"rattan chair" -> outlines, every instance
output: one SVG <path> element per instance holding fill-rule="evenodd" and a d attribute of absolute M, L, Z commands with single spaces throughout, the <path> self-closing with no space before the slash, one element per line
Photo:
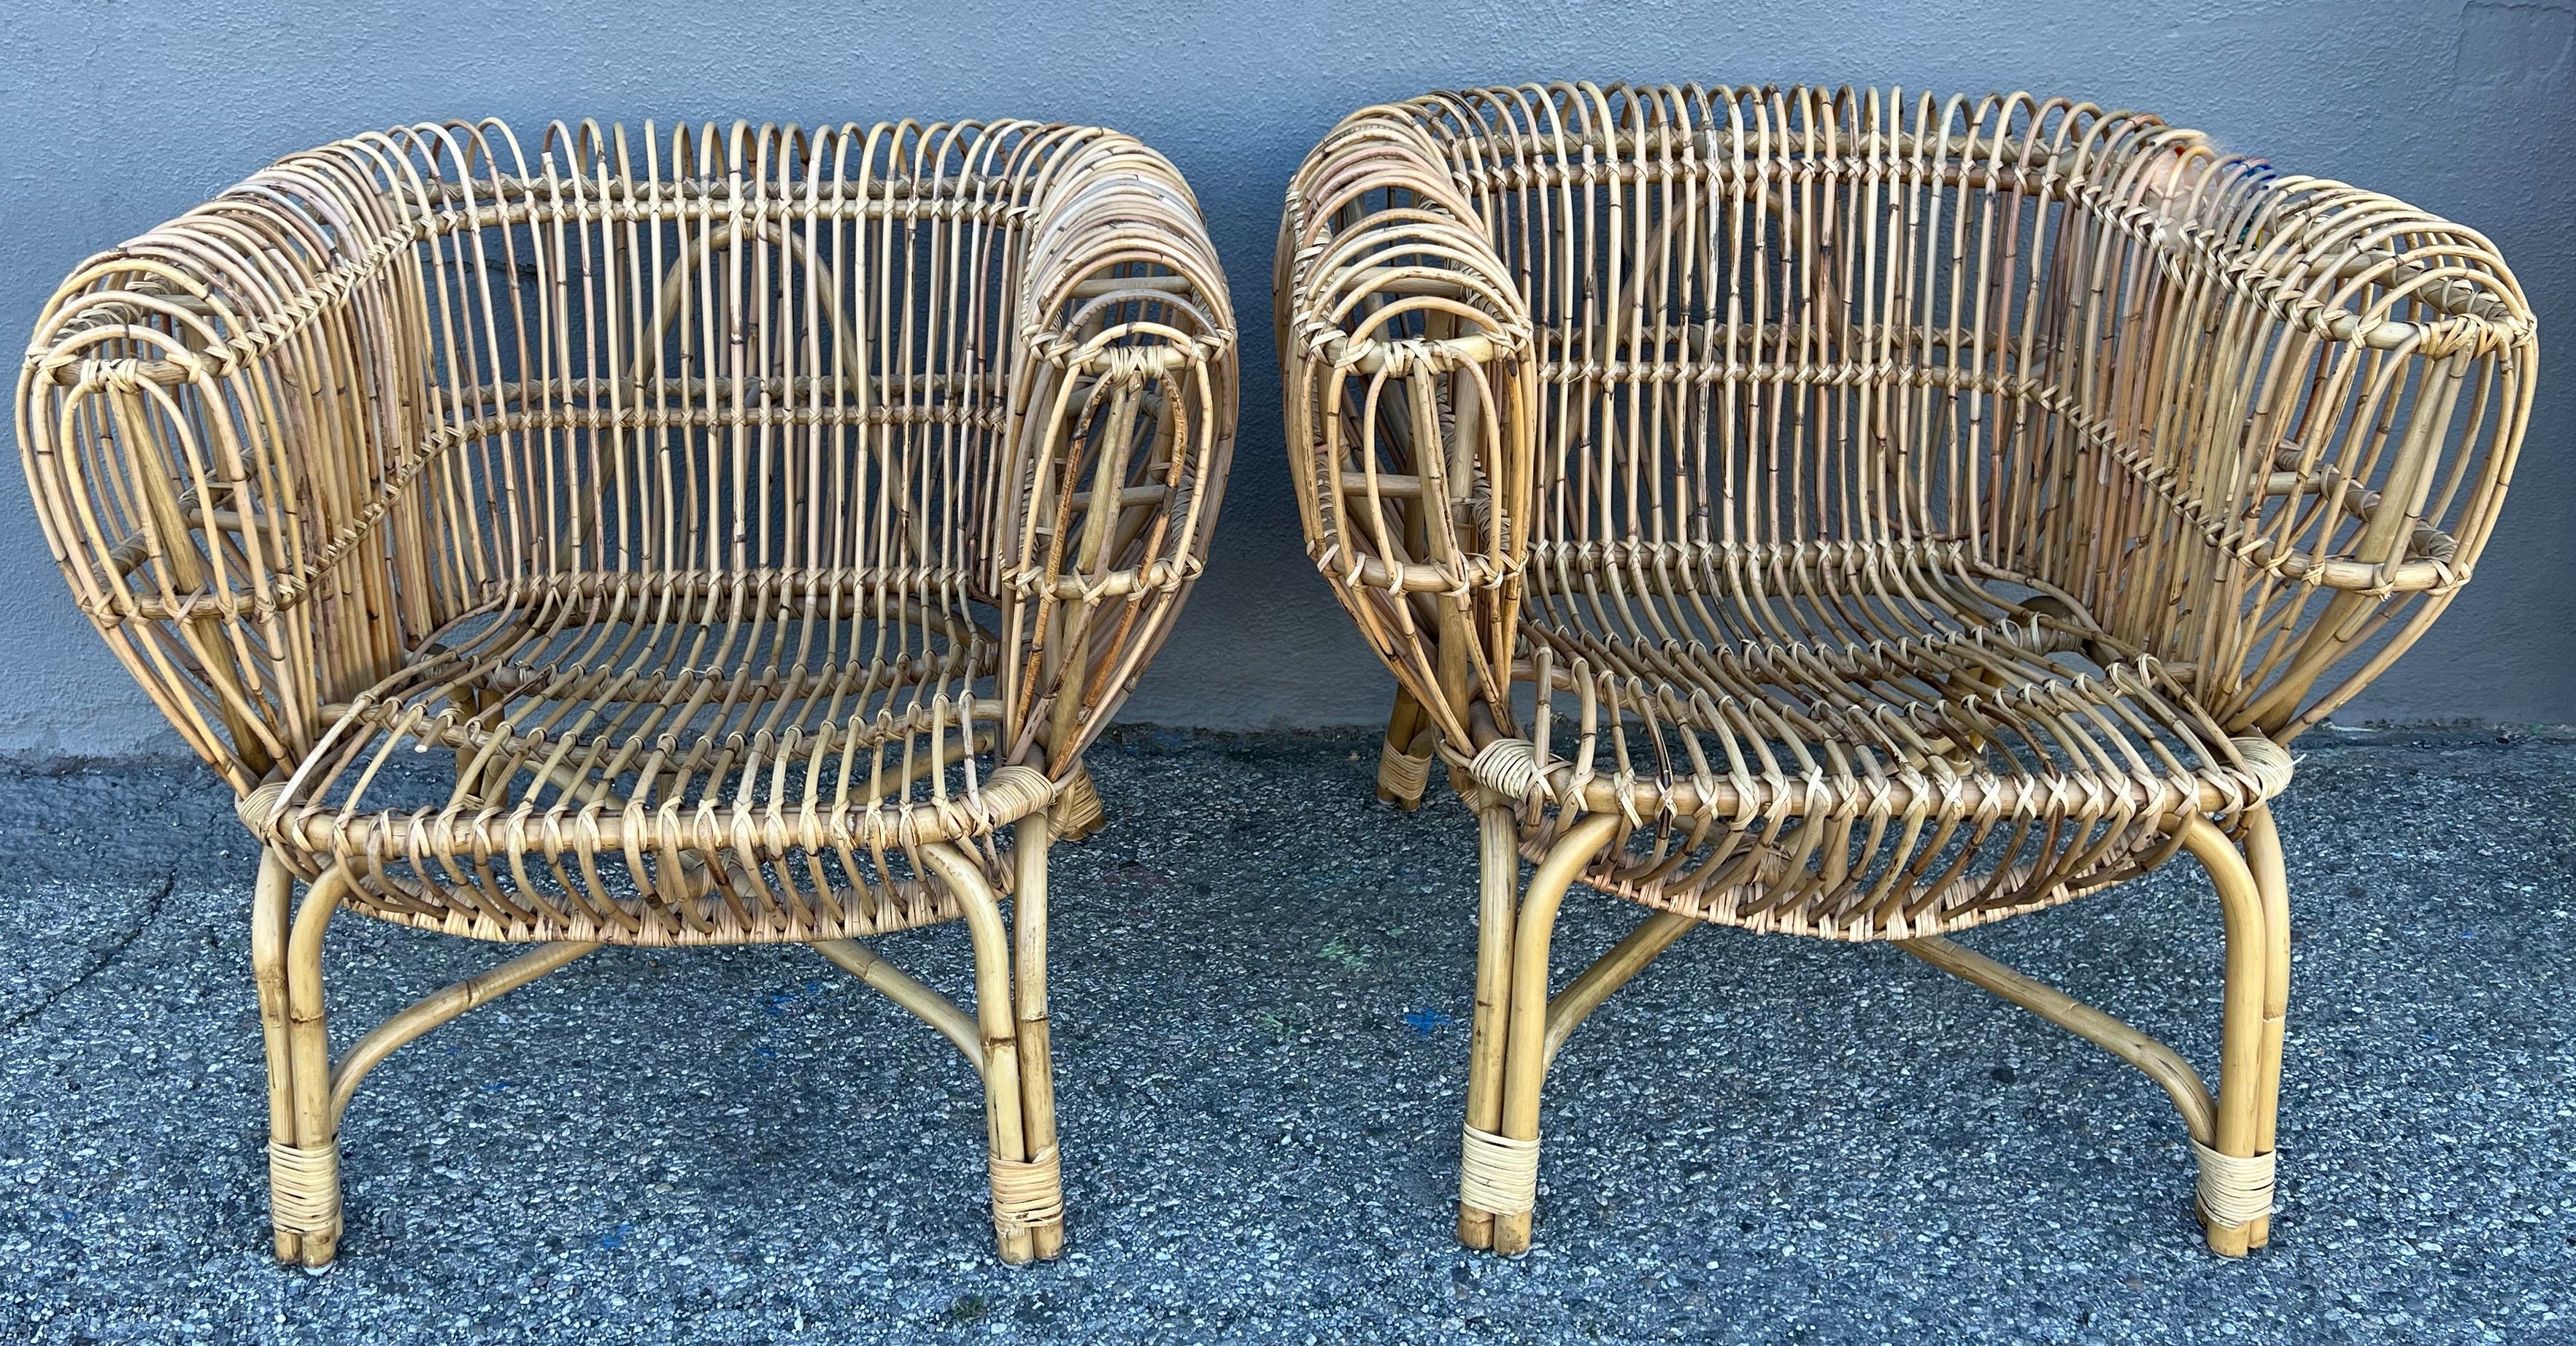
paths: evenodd
<path fill-rule="evenodd" d="M 1482 900 L 1458 1232 L 1467 1243 L 1515 1253 L 1529 1245 L 1544 1072 L 1568 1034 L 1618 986 L 1700 923 L 1895 946 L 2026 1007 L 2131 1061 L 2172 1094 L 2199 1157 L 2198 1209 L 2210 1247 L 2230 1255 L 2267 1241 L 2289 952 L 2283 859 L 2267 805 L 2291 780 L 2290 742 L 2388 667 L 2466 583 L 2499 509 L 2534 392 L 2535 323 L 2510 273 L 2478 234 L 2341 183 L 2284 175 L 2151 117 L 2017 95 L 1955 100 L 1898 92 L 1552 86 L 1441 94 L 1355 113 L 1314 150 L 1290 188 L 1275 272 L 1291 465 L 1312 557 L 1401 683 L 1378 775 L 1383 796 L 1417 802 L 1435 749 L 1481 822 Z M 2215 880 L 2227 938 L 2218 1091 L 2162 1043 L 1945 937 L 2134 878 L 2187 851 Z M 1548 942 L 1563 894 L 1575 880 L 1654 909 L 1630 936 L 1550 996 Z"/>
<path fill-rule="evenodd" d="M 604 946 L 806 942 L 951 1038 L 983 1079 L 994 1222 L 1005 1259 L 1052 1256 L 1063 1239 L 1045 982 L 1047 847 L 1100 820 L 1080 758 L 1167 632 L 1201 563 L 1232 450 L 1237 376 L 1227 293 L 1192 197 L 1169 163 L 1126 136 L 1044 124 L 550 128 L 534 153 L 490 121 L 414 126 L 289 157 L 180 219 L 82 265 L 43 312 L 20 386 L 18 433 L 39 514 L 79 605 L 184 738 L 239 794 L 241 818 L 263 845 L 251 943 L 270 1076 L 272 1211 L 279 1257 L 321 1266 L 342 1233 L 337 1132 L 356 1084 L 393 1049 L 470 1008 Z M 324 1019 L 323 932 L 338 907 L 405 925 L 538 948 L 398 1013 L 332 1058 Z M 962 919 L 976 966 L 971 1013 L 876 957 L 861 938 Z"/>

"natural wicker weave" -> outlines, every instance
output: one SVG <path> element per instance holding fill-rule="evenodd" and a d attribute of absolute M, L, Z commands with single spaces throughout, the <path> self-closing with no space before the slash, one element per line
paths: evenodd
<path fill-rule="evenodd" d="M 1548 86 L 1437 95 L 1354 114 L 1314 151 L 1290 187 L 1276 274 L 1292 470 L 1313 558 L 1402 683 L 1379 774 L 1383 795 L 1416 803 L 1435 745 L 1482 823 L 1483 900 L 1459 1233 L 1509 1253 L 1528 1246 L 1543 1072 L 1568 1033 L 1617 986 L 1700 922 L 1850 941 L 1882 940 L 2019 1002 L 2139 1065 L 2173 1093 L 2203 1162 L 2199 1204 L 2211 1246 L 2231 1255 L 2265 1242 L 2288 960 L 2284 869 L 2267 804 L 2290 780 L 2289 744 L 2407 649 L 2468 579 L 2499 508 L 2533 394 L 2535 324 L 2511 276 L 2481 237 L 2380 196 L 2227 155 L 2151 117 L 2017 95 L 1974 100 L 1867 91 Z M 2219 1092 L 2154 1039 L 1946 941 L 1946 933 L 2055 904 L 2144 873 L 2187 849 L 2216 880 L 2228 938 Z M 1561 897 L 1575 879 L 1655 909 L 1630 938 L 1550 998 L 1548 940 Z M 1521 890 L 1515 852 L 1539 865 Z"/>
<path fill-rule="evenodd" d="M 1237 402 L 1227 290 L 1191 196 L 1168 162 L 1123 135 L 1044 124 L 551 128 L 533 157 L 501 123 L 422 125 L 289 157 L 177 221 L 82 265 L 43 313 L 20 387 L 19 435 L 39 512 L 79 604 L 183 736 L 240 793 L 242 819 L 265 845 L 252 937 L 271 1079 L 273 1210 L 280 1257 L 324 1264 L 340 1233 L 337 1127 L 357 1081 L 397 1045 L 599 946 L 807 942 L 952 1038 L 984 1079 L 998 1242 L 1009 1260 L 1053 1255 L 1062 1237 L 1044 966 L 1046 849 L 1100 819 L 1080 757 L 1167 632 L 1198 569 L 1226 478 Z M 414 1005 L 330 1060 L 320 971 L 324 927 L 337 906 L 408 925 L 542 948 Z M 881 961 L 857 939 L 953 919 L 969 926 L 977 972 L 972 1014 Z"/>

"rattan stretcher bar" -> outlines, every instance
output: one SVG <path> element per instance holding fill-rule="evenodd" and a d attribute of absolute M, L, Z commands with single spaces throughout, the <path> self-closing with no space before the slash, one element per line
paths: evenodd
<path fill-rule="evenodd" d="M 2212 1248 L 2234 1255 L 2267 1240 L 2288 963 L 2284 868 L 2268 805 L 2293 774 L 2288 744 L 2388 667 L 2468 582 L 2500 507 L 2533 400 L 2537 329 L 2512 275 L 2481 236 L 2379 195 L 2228 154 L 2151 116 L 2017 94 L 1969 100 L 1895 91 L 1552 85 L 1437 94 L 1352 114 L 1313 151 L 1290 187 L 1274 273 L 1291 469 L 1312 558 L 1401 683 L 1378 774 L 1382 797 L 1418 803 L 1436 756 L 1482 821 L 1483 895 L 1459 1234 L 1510 1253 L 1528 1246 L 1545 1067 L 1577 1023 L 1685 932 L 1709 923 L 1896 946 L 2029 1007 L 2139 1065 L 2173 1093 L 2201 1161 L 2199 1209 Z M 2187 851 L 2212 874 L 2225 918 L 2224 1030 L 2217 1092 L 2164 1045 L 1945 938 L 2138 876 Z M 1577 880 L 1654 910 L 1620 946 L 1551 995 L 1548 945 L 1559 901 Z"/>
<path fill-rule="evenodd" d="M 1047 846 L 1101 821 L 1081 757 L 1164 637 L 1199 569 L 1226 479 L 1236 408 L 1234 334 L 1223 278 L 1188 188 L 1162 157 L 1112 131 L 1021 122 L 820 127 L 553 125 L 533 148 L 493 121 L 416 125 L 288 157 L 188 215 L 83 264 L 43 311 L 20 384 L 18 433 L 40 517 L 77 602 L 189 745 L 229 782 L 265 852 L 251 920 L 271 1086 L 273 1210 L 280 1258 L 325 1264 L 341 1237 L 338 1126 L 359 1078 L 405 1040 L 601 946 L 807 942 L 950 1037 L 983 1080 L 996 1234 L 1006 1259 L 1053 1256 L 1063 1239 L 1045 982 Z M 335 909 L 535 950 L 397 1015 L 332 1058 L 322 994 L 322 936 Z M 977 967 L 971 1011 L 890 966 L 859 939 L 954 919 L 967 924 Z"/>

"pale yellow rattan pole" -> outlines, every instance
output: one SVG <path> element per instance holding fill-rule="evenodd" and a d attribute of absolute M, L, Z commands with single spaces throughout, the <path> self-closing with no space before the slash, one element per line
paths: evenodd
<path fill-rule="evenodd" d="M 2185 846 L 2209 873 L 2220 899 L 2226 930 L 2226 958 L 2217 1111 L 2212 1140 L 2200 1150 L 2202 1213 L 2211 1249 L 2225 1256 L 2243 1256 L 2251 1245 L 2254 1220 L 2267 1220 L 2272 1190 L 2272 1153 L 2260 1143 L 2274 1120 L 2265 1114 L 2267 1098 L 2277 1103 L 2277 1083 L 2267 1089 L 2262 1066 L 2272 1025 L 2282 1022 L 2279 1013 L 2266 1014 L 2275 967 L 2268 907 L 2286 912 L 2286 905 L 2266 903 L 2254 873 L 2232 841 L 2208 820 L 2194 817 L 2181 829 Z M 2263 1208 L 2240 1219 L 2229 1219 L 2236 1207 L 2250 1202 Z M 2276 979 L 2286 995 L 2286 976 Z"/>
<path fill-rule="evenodd" d="M 824 956 L 923 1021 L 952 1042 L 981 1076 L 985 1063 L 980 1031 L 974 1017 L 946 998 L 879 956 L 874 950 L 855 940 L 818 940 L 813 947 Z"/>
<path fill-rule="evenodd" d="M 940 844 L 922 848 L 922 862 L 957 892 L 976 955 L 976 1016 L 982 1039 L 993 1213 L 1002 1258 L 1021 1263 L 1033 1259 L 1036 1229 L 1062 1221 L 1061 1183 L 1053 1150 L 1032 1153 L 1028 1147 L 1012 984 L 1011 941 L 995 896 L 979 867 L 951 846 Z"/>
<path fill-rule="evenodd" d="M 1465 1102 L 1465 1155 L 1474 1153 L 1482 1138 L 1501 1135 L 1512 980 L 1513 944 L 1519 905 L 1519 858 L 1514 849 L 1516 827 L 1507 805 L 1490 801 L 1478 811 L 1480 876 L 1475 996 L 1470 1027 L 1470 1060 Z M 1491 1247 L 1494 1212 L 1475 1204 L 1473 1191 L 1464 1191 L 1459 1206 L 1458 1238 L 1470 1247 Z"/>
<path fill-rule="evenodd" d="M 357 1086 L 374 1067 L 400 1047 L 444 1023 L 565 966 L 600 947 L 597 943 L 563 943 L 539 947 L 488 971 L 452 984 L 390 1017 L 342 1053 L 331 1072 L 329 1122 L 335 1135 Z"/>
<path fill-rule="evenodd" d="M 270 1120 L 269 1138 L 272 1154 L 279 1147 L 294 1147 L 298 1140 L 294 1067 L 295 1052 L 288 997 L 287 947 L 293 900 L 294 875 L 274 851 L 264 851 L 255 886 L 250 942 L 255 984 L 262 1026 Z M 290 1264 L 301 1262 L 303 1227 L 272 1220 L 277 1259 Z"/>
<path fill-rule="evenodd" d="M 1542 1061 L 1551 1063 L 1576 1028 L 1618 989 L 1689 932 L 1704 924 L 1692 916 L 1669 912 L 1651 912 L 1632 931 L 1549 1000 Z"/>
<path fill-rule="evenodd" d="M 2263 1037 L 2259 1058 L 2260 1084 L 2256 1104 L 2257 1130 L 2252 1144 L 2257 1155 L 2275 1152 L 2291 966 L 2291 931 L 2286 867 L 2278 833 L 2269 807 L 2249 810 L 2243 850 L 2262 899 L 2267 954 L 2263 998 Z M 2249 1223 L 2247 1237 L 2251 1247 L 2264 1247 L 2269 1241 L 2270 1219 L 2268 1212 Z"/>
<path fill-rule="evenodd" d="M 1938 935 L 1893 942 L 1895 947 L 1932 966 L 2030 1010 L 2138 1068 L 2168 1093 L 2193 1140 L 2207 1145 L 2215 1135 L 2217 1105 L 2200 1074 L 2166 1044 L 2124 1022 L 2057 989 Z"/>
<path fill-rule="evenodd" d="M 1628 831 L 1627 821 L 1614 814 L 1588 816 L 1568 830 L 1534 872 L 1514 924 L 1510 1017 L 1508 1022 L 1501 1137 L 1528 1147 L 1521 1151 L 1530 1195 L 1514 1203 L 1518 1208 L 1495 1210 L 1493 1249 L 1507 1256 L 1517 1256 L 1529 1247 L 1538 1152 L 1540 1094 L 1547 1066 L 1545 1042 L 1549 989 L 1549 953 L 1554 923 L 1565 892 L 1596 854 Z"/>
<path fill-rule="evenodd" d="M 1019 1058 L 1025 1152 L 1033 1158 L 1058 1154 L 1047 981 L 1048 903 L 1048 857 L 1055 826 L 1051 818 L 1032 817 L 1019 822 L 1014 859 L 1019 870 L 1012 898 L 1013 976 L 1016 1051 Z M 1030 1225 L 1034 1255 L 1041 1259 L 1054 1257 L 1062 1246 L 1064 1231 L 1060 1217 Z"/>
<path fill-rule="evenodd" d="M 301 1263 L 309 1268 L 325 1265 L 333 1258 L 342 1228 L 339 1158 L 331 1098 L 331 1066 L 322 971 L 323 933 L 350 886 L 344 870 L 335 866 L 313 883 L 297 908 L 286 944 L 288 1043 L 294 1138 L 291 1145 L 271 1144 L 272 1216 L 282 1251 L 291 1234 Z"/>

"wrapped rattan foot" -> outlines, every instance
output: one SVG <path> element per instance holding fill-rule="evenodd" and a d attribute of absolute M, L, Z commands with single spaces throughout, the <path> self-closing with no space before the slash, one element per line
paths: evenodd
<path fill-rule="evenodd" d="M 334 1255 L 342 1227 L 337 1140 L 309 1148 L 272 1140 L 270 1147 L 272 1221 L 279 1258 L 315 1268 L 328 1264 Z"/>
<path fill-rule="evenodd" d="M 1105 813 L 1086 767 L 1077 764 L 1072 775 L 1063 783 L 1049 812 L 1050 829 L 1054 839 L 1071 842 L 1079 842 L 1097 830 L 1105 821 Z"/>
<path fill-rule="evenodd" d="M 2238 1231 L 2267 1220 L 2273 1208 L 2275 1185 L 2275 1151 L 2247 1157 L 2228 1156 L 2194 1139 L 2193 1148 L 2198 1160 L 2197 1209 L 2204 1226 L 2210 1231 L 2212 1248 L 2224 1253 L 2232 1252 L 2231 1240 L 2221 1239 L 2221 1231 Z M 2257 1247 L 2265 1240 L 2258 1238 L 2249 1241 Z"/>
<path fill-rule="evenodd" d="M 1534 1210 L 1540 1142 L 1536 1139 L 1517 1140 L 1469 1125 L 1462 1129 L 1461 1205 L 1495 1216 L 1524 1215 Z"/>
<path fill-rule="evenodd" d="M 1419 807 L 1426 789 L 1433 757 L 1429 752 L 1417 755 L 1400 751 L 1392 742 L 1382 741 L 1377 776 L 1378 797 L 1408 810 Z"/>
<path fill-rule="evenodd" d="M 1046 1230 L 1061 1230 L 1064 1210 L 1058 1148 L 1050 1145 L 1033 1158 L 1025 1161 L 992 1157 L 989 1162 L 993 1217 L 999 1242 L 1007 1249 L 1024 1233 L 1043 1247 L 1059 1246 L 1061 1240 L 1036 1238 Z"/>

